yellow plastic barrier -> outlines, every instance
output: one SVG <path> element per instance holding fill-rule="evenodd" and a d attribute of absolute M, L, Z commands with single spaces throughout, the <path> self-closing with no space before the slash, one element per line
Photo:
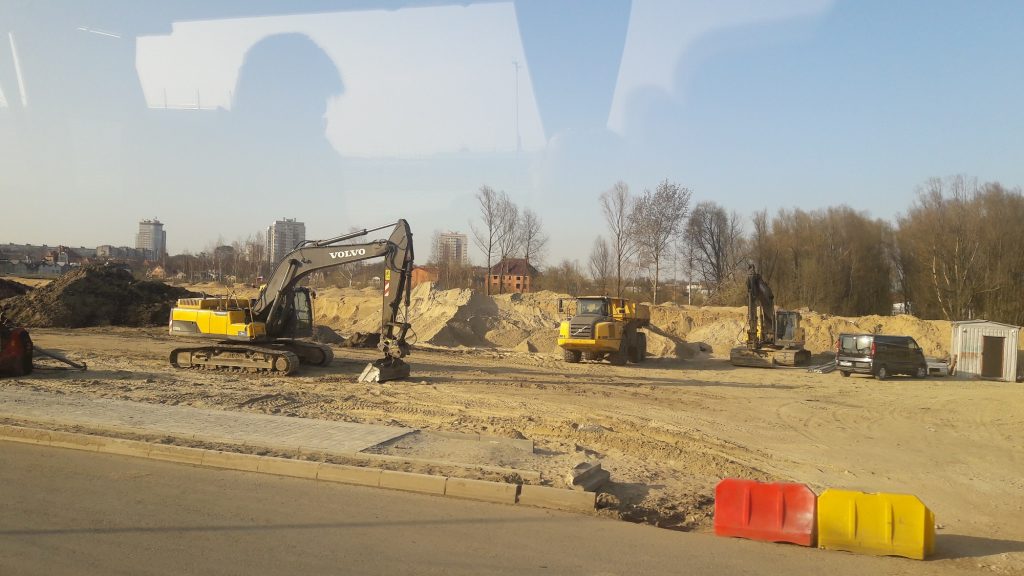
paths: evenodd
<path fill-rule="evenodd" d="M 923 560 L 934 551 L 935 516 L 916 496 L 903 494 L 873 493 L 828 489 L 817 498 L 818 548 L 842 550 L 866 554 L 903 556 L 909 558 Z"/>

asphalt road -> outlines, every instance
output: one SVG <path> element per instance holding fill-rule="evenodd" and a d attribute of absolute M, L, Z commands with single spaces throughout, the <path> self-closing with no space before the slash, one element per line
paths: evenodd
<path fill-rule="evenodd" d="M 705 534 L 687 534 L 605 519 L 513 506 L 505 506 L 242 472 L 211 469 L 118 456 L 0 442 L 0 575 L 18 575 L 275 574 L 466 574 L 637 575 L 660 574 L 822 574 L 833 576 L 873 574 L 951 574 L 958 568 L 946 562 L 919 562 L 895 558 L 877 558 L 783 545 L 724 539 Z"/>

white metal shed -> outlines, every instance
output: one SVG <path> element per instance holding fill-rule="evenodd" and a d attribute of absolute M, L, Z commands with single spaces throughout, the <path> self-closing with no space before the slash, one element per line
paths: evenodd
<path fill-rule="evenodd" d="M 1014 382 L 1017 376 L 1018 354 L 1018 345 L 1021 327 L 984 320 L 957 321 L 952 324 L 951 347 L 951 365 L 957 375 Z"/>

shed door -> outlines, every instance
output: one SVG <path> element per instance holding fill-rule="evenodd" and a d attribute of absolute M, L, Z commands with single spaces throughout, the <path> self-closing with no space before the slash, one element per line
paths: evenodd
<path fill-rule="evenodd" d="M 1001 378 L 1003 374 L 1003 357 L 1005 337 L 983 336 L 982 365 L 982 377 Z"/>

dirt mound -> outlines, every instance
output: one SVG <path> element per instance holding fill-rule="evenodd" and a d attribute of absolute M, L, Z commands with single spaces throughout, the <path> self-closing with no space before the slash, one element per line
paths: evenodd
<path fill-rule="evenodd" d="M 376 348 L 380 342 L 381 333 L 364 333 L 356 332 L 346 339 L 340 344 L 341 347 L 352 348 Z"/>
<path fill-rule="evenodd" d="M 31 287 L 25 285 L 15 281 L 0 278 L 0 300 L 1 300 L 25 294 L 31 290 Z"/>
<path fill-rule="evenodd" d="M 323 325 L 315 325 L 313 328 L 312 340 L 319 343 L 328 344 L 342 344 L 345 339 L 331 328 Z"/>
<path fill-rule="evenodd" d="M 72 328 L 109 325 L 142 326 L 165 324 L 175 300 L 196 295 L 187 290 L 170 286 L 158 281 L 136 281 L 128 270 L 99 266 L 76 268 L 47 285 L 25 294 L 4 300 L 2 305 L 5 312 L 22 324 L 35 327 L 65 327 Z"/>
<path fill-rule="evenodd" d="M 409 320 L 413 326 L 409 341 L 449 347 L 494 347 L 546 354 L 557 354 L 557 328 L 562 316 L 557 311 L 558 299 L 566 296 L 546 291 L 527 294 L 508 294 L 489 296 L 468 289 L 436 290 L 429 284 L 420 284 L 412 292 Z M 651 305 L 652 326 L 648 333 L 648 351 L 650 356 L 690 359 L 709 354 L 727 358 L 730 349 L 741 344 L 745 337 L 746 307 L 700 307 L 672 304 Z M 846 318 L 826 315 L 804 310 L 801 314 L 806 336 L 806 347 L 814 354 L 830 353 L 836 338 L 842 332 L 878 332 L 889 334 L 909 335 L 915 338 L 928 356 L 941 358 L 948 355 L 949 322 L 920 320 L 911 316 L 873 316 Z M 343 334 L 380 331 L 381 295 L 378 289 L 357 290 L 330 288 L 318 292 L 315 323 L 329 326 Z"/>

